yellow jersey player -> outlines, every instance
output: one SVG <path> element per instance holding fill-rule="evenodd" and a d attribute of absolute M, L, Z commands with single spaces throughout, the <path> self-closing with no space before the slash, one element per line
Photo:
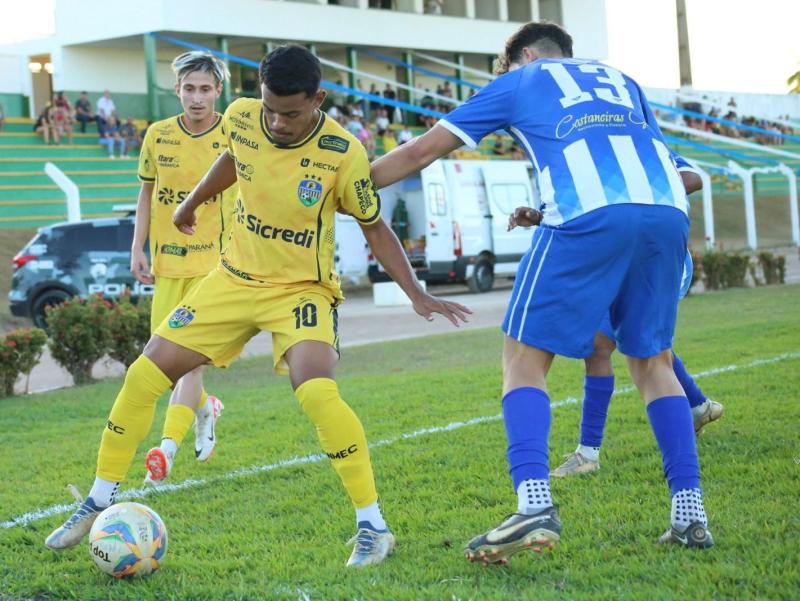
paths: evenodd
<path fill-rule="evenodd" d="M 321 443 L 355 507 L 357 529 L 348 566 L 379 564 L 394 550 L 394 539 L 381 514 L 364 430 L 359 419 L 341 397 L 333 375 L 338 358 L 337 307 L 343 299 L 334 265 L 334 221 L 336 210 L 350 214 L 359 222 L 373 253 L 410 298 L 417 313 L 430 320 L 434 312 L 444 315 L 456 325 L 470 312 L 464 306 L 431 297 L 419 286 L 399 241 L 380 216 L 380 200 L 372 184 L 366 152 L 357 139 L 319 110 L 326 93 L 319 89 L 321 75 L 320 62 L 305 47 L 290 45 L 277 48 L 260 63 L 262 100 L 239 99 L 224 114 L 229 147 L 174 214 L 173 221 L 185 234 L 196 235 L 204 227 L 197 207 L 238 181 L 240 189 L 232 235 L 219 264 L 157 329 L 141 355 L 129 369 L 102 436 L 95 482 L 88 497 L 76 512 L 47 538 L 48 547 L 60 549 L 77 545 L 101 510 L 111 504 L 142 439 L 150 428 L 157 398 L 183 375 L 204 364 L 230 365 L 250 338 L 261 330 L 272 331 L 275 369 L 288 375 L 299 404 L 315 426 Z"/>
<path fill-rule="evenodd" d="M 192 51 L 177 56 L 171 65 L 176 77 L 175 89 L 184 110 L 183 114 L 151 124 L 146 133 L 140 158 L 138 174 L 141 181 L 131 259 L 131 271 L 140 282 L 152 283 L 154 274 L 155 286 L 151 316 L 151 332 L 159 325 L 218 263 L 219 254 L 229 232 L 237 188 L 232 187 L 206 201 L 198 210 L 202 224 L 195 236 L 189 237 L 176 230 L 172 222 L 172 214 L 228 145 L 221 114 L 214 112 L 215 104 L 228 73 L 224 63 L 209 53 Z M 147 453 L 145 483 L 155 483 L 163 480 L 168 474 L 179 445 L 194 420 L 195 424 L 195 455 L 200 462 L 209 459 L 216 445 L 215 423 L 223 407 L 219 399 L 206 393 L 202 380 L 202 366 L 182 376 L 174 386 L 164 425 L 161 445 Z M 149 236 L 152 275 L 143 249 Z"/>

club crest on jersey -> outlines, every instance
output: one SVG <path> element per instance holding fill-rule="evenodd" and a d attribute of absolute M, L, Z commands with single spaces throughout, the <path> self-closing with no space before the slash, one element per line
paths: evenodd
<path fill-rule="evenodd" d="M 297 190 L 298 198 L 303 205 L 307 207 L 313 206 L 315 204 L 319 201 L 322 195 L 322 185 L 317 177 L 313 175 L 305 174 L 306 179 L 301 180 Z"/>
<path fill-rule="evenodd" d="M 188 306 L 179 306 L 168 320 L 168 326 L 174 329 L 188 326 L 192 321 L 194 317 L 194 309 Z"/>

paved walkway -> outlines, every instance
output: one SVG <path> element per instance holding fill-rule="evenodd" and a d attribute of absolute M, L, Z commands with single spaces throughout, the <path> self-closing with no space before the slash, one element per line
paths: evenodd
<path fill-rule="evenodd" d="M 339 321 L 341 345 L 345 347 L 417 337 L 456 331 L 455 327 L 442 317 L 436 316 L 433 322 L 428 322 L 416 314 L 410 306 L 381 308 L 373 306 L 371 288 L 348 291 L 348 299 L 339 310 Z M 503 318 L 511 288 L 511 281 L 498 281 L 498 288 L 489 293 L 478 295 L 469 294 L 463 286 L 438 286 L 432 289 L 433 293 L 468 306 L 474 312 L 468 324 L 460 326 L 462 330 L 500 326 Z M 29 382 L 21 379 L 14 388 L 19 393 L 45 391 L 74 385 L 71 375 L 58 365 L 46 350 L 40 362 L 30 375 Z M 243 357 L 270 355 L 273 350 L 270 334 L 261 333 L 249 342 L 242 353 Z M 800 283 L 800 256 L 796 247 L 778 250 L 787 257 L 786 283 Z M 124 375 L 124 365 L 109 359 L 98 361 L 93 370 L 93 376 L 98 379 Z M 703 287 L 701 282 L 694 286 L 692 294 L 703 293 Z"/>

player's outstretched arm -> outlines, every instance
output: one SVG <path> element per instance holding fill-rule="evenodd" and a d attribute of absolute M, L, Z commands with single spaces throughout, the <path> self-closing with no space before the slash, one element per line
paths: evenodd
<path fill-rule="evenodd" d="M 180 231 L 188 235 L 193 235 L 196 222 L 195 211 L 199 205 L 225 190 L 236 182 L 236 171 L 234 158 L 227 152 L 223 152 L 185 200 L 180 204 L 173 215 L 173 223 Z"/>
<path fill-rule="evenodd" d="M 381 189 L 423 169 L 437 159 L 448 154 L 464 145 L 463 141 L 441 125 L 437 125 L 423 135 L 401 145 L 372 163 L 371 173 L 374 184 L 377 189 Z"/>
<path fill-rule="evenodd" d="M 439 299 L 425 292 L 419 284 L 403 249 L 397 237 L 382 219 L 378 219 L 375 223 L 361 226 L 373 255 L 377 258 L 391 277 L 402 289 L 411 300 L 415 311 L 429 321 L 433 320 L 433 313 L 438 313 L 449 319 L 457 328 L 460 321 L 467 322 L 467 316 L 473 312 L 459 303 Z"/>

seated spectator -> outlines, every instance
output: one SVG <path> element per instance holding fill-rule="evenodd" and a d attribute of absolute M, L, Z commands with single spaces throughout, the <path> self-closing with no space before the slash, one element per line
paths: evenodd
<path fill-rule="evenodd" d="M 120 134 L 120 127 L 116 116 L 113 114 L 104 119 L 103 132 L 99 141 L 100 144 L 108 146 L 109 154 L 109 158 L 114 159 L 114 147 L 117 142 L 120 148 L 119 154 L 120 158 L 124 156 L 126 147 L 125 140 Z"/>
<path fill-rule="evenodd" d="M 91 108 L 91 104 L 88 98 L 88 92 L 83 91 L 76 102 L 75 107 L 75 120 L 80 123 L 80 129 L 81 133 L 86 133 L 86 124 L 95 120 L 95 115 Z"/>
<path fill-rule="evenodd" d="M 115 105 L 109 91 L 105 90 L 102 96 L 98 100 L 96 106 L 96 118 L 98 129 L 98 133 L 103 137 L 105 123 L 114 116 L 116 109 Z"/>
<path fill-rule="evenodd" d="M 54 108 L 65 108 L 68 112 L 72 113 L 72 108 L 71 104 L 66 96 L 65 96 L 63 91 L 57 93 L 53 101 Z"/>
<path fill-rule="evenodd" d="M 410 141 L 414 137 L 407 123 L 399 132 L 397 136 L 397 140 L 398 146 Z"/>
<path fill-rule="evenodd" d="M 50 142 L 52 118 L 52 106 L 48 103 L 40 113 L 34 125 L 34 132 L 42 135 L 43 141 L 47 146 Z"/>
<path fill-rule="evenodd" d="M 332 103 L 327 112 L 328 116 L 337 121 L 339 121 L 342 112 L 338 106 Z"/>
<path fill-rule="evenodd" d="M 426 14 L 438 15 L 442 15 L 443 4 L 443 0 L 425 0 L 424 10 Z"/>
<path fill-rule="evenodd" d="M 385 99 L 394 100 L 396 99 L 396 92 L 388 82 L 386 85 L 382 93 L 382 95 Z"/>
<path fill-rule="evenodd" d="M 374 121 L 380 136 L 383 134 L 381 133 L 389 128 L 390 122 L 388 118 L 386 109 L 379 109 L 376 116 Z"/>
<path fill-rule="evenodd" d="M 139 141 L 138 134 L 133 117 L 129 116 L 124 124 L 119 129 L 119 134 L 124 140 L 127 151 L 135 147 L 139 146 Z"/>
<path fill-rule="evenodd" d="M 346 93 L 338 90 L 334 90 L 332 94 L 332 99 L 334 105 L 340 108 L 344 107 L 346 105 L 347 97 Z M 343 81 L 340 79 L 335 82 L 339 86 L 344 86 Z"/>
<path fill-rule="evenodd" d="M 379 134 L 382 142 L 383 150 L 384 154 L 389 152 L 398 146 L 398 140 L 396 139 L 393 131 L 389 129 L 383 131 L 383 135 Z"/>
<path fill-rule="evenodd" d="M 492 151 L 494 156 L 505 156 L 506 154 L 505 144 L 503 139 L 501 135 L 496 135 L 495 140 L 494 146 Z"/>
<path fill-rule="evenodd" d="M 5 123 L 5 118 L 4 109 L 2 103 L 0 103 L 0 130 L 1 132 L 4 127 Z"/>
<path fill-rule="evenodd" d="M 365 148 L 367 152 L 369 159 L 372 160 L 375 154 L 375 141 L 373 136 L 365 119 L 354 119 L 350 123 L 357 123 L 360 127 L 358 131 L 355 135 Z"/>
<path fill-rule="evenodd" d="M 51 118 L 51 130 L 55 143 L 60 145 L 60 140 L 62 136 L 67 135 L 68 144 L 73 144 L 73 132 L 71 112 L 67 109 L 68 103 L 61 102 L 59 105 L 57 99 L 57 104 L 52 109 Z"/>

